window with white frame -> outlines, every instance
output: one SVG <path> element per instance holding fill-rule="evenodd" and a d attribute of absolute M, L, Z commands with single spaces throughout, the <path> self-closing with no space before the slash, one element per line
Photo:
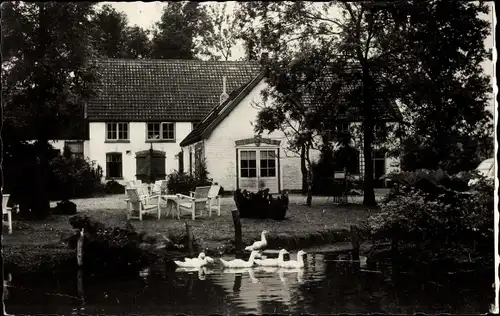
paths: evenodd
<path fill-rule="evenodd" d="M 107 153 L 106 156 L 106 178 L 110 179 L 115 178 L 121 178 L 123 177 L 122 158 L 122 153 L 114 152 L 112 153 Z"/>
<path fill-rule="evenodd" d="M 155 123 L 157 122 L 153 123 L 147 123 L 147 139 L 150 140 L 175 140 L 175 123 L 171 122 L 161 122 Z"/>
<path fill-rule="evenodd" d="M 273 150 L 268 151 L 266 150 L 261 150 L 260 153 L 260 176 L 263 177 L 275 177 L 276 175 L 276 152 Z"/>
<path fill-rule="evenodd" d="M 255 150 L 249 151 L 242 151 L 244 150 L 240 151 L 240 163 L 241 177 L 244 178 L 253 178 L 257 177 L 257 167 L 256 163 L 257 161 L 256 156 L 256 152 Z"/>
<path fill-rule="evenodd" d="M 129 124 L 125 122 L 114 122 L 112 123 L 107 123 L 106 126 L 106 139 L 109 140 L 128 140 L 129 138 Z"/>

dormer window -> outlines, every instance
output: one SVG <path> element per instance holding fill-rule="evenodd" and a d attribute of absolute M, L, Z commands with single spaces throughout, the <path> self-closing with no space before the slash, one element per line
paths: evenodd
<path fill-rule="evenodd" d="M 175 123 L 171 122 L 161 122 L 155 123 L 157 122 L 153 123 L 147 123 L 147 140 L 162 140 L 175 141 Z"/>

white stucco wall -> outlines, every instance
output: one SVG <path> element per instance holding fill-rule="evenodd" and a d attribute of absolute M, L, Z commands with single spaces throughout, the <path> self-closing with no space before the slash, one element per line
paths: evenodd
<path fill-rule="evenodd" d="M 260 92 L 267 86 L 263 79 L 217 127 L 205 141 L 205 156 L 208 170 L 213 180 L 223 186 L 225 190 L 232 191 L 237 188 L 236 150 L 235 141 L 248 138 L 252 138 L 255 136 L 253 124 L 257 116 L 259 109 L 254 104 L 263 104 Z M 275 132 L 271 134 L 263 133 L 261 137 L 281 140 L 280 149 L 280 176 L 281 190 L 301 190 L 301 183 L 300 158 L 285 150 L 287 145 L 286 138 L 279 132 Z M 252 146 L 245 146 L 245 148 L 252 148 Z M 260 149 L 267 145 L 262 144 Z"/>
<path fill-rule="evenodd" d="M 100 122 L 89 122 L 90 138 L 88 142 L 88 150 L 85 154 L 92 160 L 96 161 L 103 169 L 103 174 L 106 175 L 106 152 L 122 152 L 123 178 L 122 183 L 131 180 L 136 179 L 136 164 L 135 153 L 139 151 L 150 149 L 150 143 L 146 141 L 147 126 L 146 122 L 129 122 L 129 142 L 106 142 L 106 123 Z M 153 149 L 166 152 L 166 166 L 165 168 L 167 175 L 172 172 L 178 169 L 179 164 L 176 156 L 181 149 L 179 144 L 188 134 L 192 128 L 192 122 L 175 122 L 175 142 L 153 142 Z"/>

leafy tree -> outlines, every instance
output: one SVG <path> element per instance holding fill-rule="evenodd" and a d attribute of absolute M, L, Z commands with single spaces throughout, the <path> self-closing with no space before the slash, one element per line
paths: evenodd
<path fill-rule="evenodd" d="M 19 2 L 4 2 L 2 6 L 2 104 L 4 117 L 2 137 L 5 143 L 17 143 L 22 140 L 35 139 L 36 165 L 33 180 L 27 181 L 26 185 L 35 184 L 32 196 L 25 196 L 30 201 L 32 214 L 42 216 L 46 214 L 50 206 L 48 198 L 46 184 L 48 176 L 48 161 L 50 157 L 48 140 L 58 137 L 66 137 L 65 132 L 83 118 L 83 105 L 95 92 L 91 84 L 98 79 L 98 72 L 95 65 L 90 61 L 95 55 L 90 38 L 91 25 L 90 20 L 94 12 L 94 3 L 84 2 L 74 3 L 39 2 L 35 3 Z M 16 152 L 7 155 L 16 160 Z"/>
<path fill-rule="evenodd" d="M 232 54 L 231 50 L 236 44 L 238 38 L 237 25 L 237 21 L 234 15 L 227 14 L 227 3 L 217 3 L 211 6 L 210 6 L 208 10 L 212 25 L 209 32 L 204 36 L 202 42 L 204 50 L 201 54 L 209 56 L 212 60 L 218 60 L 222 59 L 228 61 Z"/>
<path fill-rule="evenodd" d="M 192 1 L 186 2 L 169 2 L 164 9 L 160 22 L 157 23 L 153 31 L 152 50 L 152 58 L 167 59 L 193 59 L 198 54 L 203 51 L 201 43 L 204 35 L 212 31 L 212 25 L 206 8 L 200 2 Z"/>
<path fill-rule="evenodd" d="M 124 13 L 118 11 L 109 5 L 104 5 L 95 15 L 92 20 L 93 28 L 92 36 L 94 45 L 102 56 L 109 58 L 147 58 L 151 50 L 151 42 L 148 36 L 150 31 L 145 30 L 138 26 L 128 26 L 128 19 Z"/>
<path fill-rule="evenodd" d="M 150 30 L 145 30 L 138 26 L 127 27 L 125 33 L 125 44 L 123 57 L 128 58 L 148 58 L 151 53 L 151 48 L 152 44 L 148 36 L 149 36 Z"/>
<path fill-rule="evenodd" d="M 480 14 L 488 14 L 488 6 L 483 2 L 461 2 L 427 1 L 414 3 L 409 7 L 402 7 L 401 11 L 408 17 L 410 27 L 398 33 L 399 43 L 405 49 L 394 55 L 388 61 L 390 65 L 394 65 L 391 79 L 398 88 L 399 97 L 406 110 L 406 136 L 403 145 L 402 161 L 404 169 L 415 170 L 420 168 L 435 169 L 441 168 L 452 173 L 475 168 L 481 160 L 491 157 L 478 155 L 481 150 L 492 146 L 492 114 L 486 109 L 491 100 L 491 89 L 489 79 L 483 71 L 482 63 L 489 59 L 489 53 L 484 46 L 484 42 L 489 33 L 489 21 L 481 19 Z"/>
<path fill-rule="evenodd" d="M 109 58 L 118 58 L 123 57 L 126 45 L 126 33 L 128 21 L 126 15 L 123 13 L 118 11 L 109 5 L 104 5 L 95 15 L 92 20 L 93 28 L 93 36 L 94 44 L 100 54 Z"/>
<path fill-rule="evenodd" d="M 404 116 L 422 120 L 409 120 L 405 129 L 427 125 L 427 128 L 418 127 L 414 135 L 433 138 L 427 148 L 447 147 L 441 144 L 451 141 L 447 130 L 482 133 L 486 115 L 485 109 L 485 80 L 479 65 L 486 57 L 483 44 L 487 31 L 487 24 L 478 17 L 479 12 L 486 12 L 485 5 L 465 2 L 456 3 L 438 0 L 423 2 L 404 1 L 392 2 L 367 1 L 356 3 L 342 2 L 315 3 L 302 1 L 292 2 L 256 2 L 240 4 L 242 27 L 253 28 L 249 36 L 254 44 L 270 52 L 269 69 L 285 69 L 292 77 L 299 74 L 303 80 L 285 80 L 287 85 L 278 85 L 282 79 L 269 83 L 283 96 L 303 89 L 304 85 L 322 81 L 327 87 L 308 91 L 316 107 L 302 107 L 302 115 L 310 111 L 327 117 L 328 124 L 338 122 L 340 118 L 359 117 L 362 123 L 360 135 L 363 143 L 364 169 L 364 205 L 374 205 L 372 149 L 374 144 L 377 123 L 387 119 L 383 110 L 391 100 L 399 99 L 408 109 Z M 289 62 L 294 59 L 300 62 L 306 60 L 313 76 L 308 76 L 303 69 L 290 67 Z M 342 86 L 348 88 L 346 93 L 342 93 L 343 103 L 334 98 Z M 312 129 L 320 134 L 325 127 L 315 124 Z M 440 148 L 443 160 L 451 150 Z M 325 100 L 331 100 L 329 111 L 325 112 L 325 106 Z M 455 12 L 460 18 L 450 18 L 450 12 Z M 422 111 L 423 106 L 434 109 Z M 309 131 L 298 129 L 297 134 Z M 462 13 L 469 17 L 463 20 Z M 334 80 L 327 80 L 334 74 Z M 441 125 L 443 119 L 448 122 Z M 280 106 L 286 109 L 285 103 Z"/>

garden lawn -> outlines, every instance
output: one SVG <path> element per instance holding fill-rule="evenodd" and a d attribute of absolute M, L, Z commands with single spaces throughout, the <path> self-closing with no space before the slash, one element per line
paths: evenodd
<path fill-rule="evenodd" d="M 338 232 L 344 229 L 349 229 L 350 225 L 361 225 L 375 210 L 370 210 L 361 205 L 356 204 L 338 207 L 325 197 L 318 197 L 313 200 L 313 206 L 309 208 L 303 204 L 304 196 L 290 196 L 290 205 L 285 220 L 281 221 L 253 219 L 241 219 L 243 241 L 246 246 L 259 238 L 263 229 L 269 231 L 269 241 L 283 239 L 306 239 L 310 236 L 326 235 L 333 232 Z M 12 235 L 5 234 L 3 242 L 4 250 L 4 258 L 7 262 L 15 264 L 28 264 L 39 261 L 41 256 L 54 255 L 72 255 L 74 250 L 69 250 L 62 241 L 62 237 L 72 233 L 72 228 L 68 221 L 71 216 L 67 215 L 53 215 L 43 221 L 21 221 L 14 219 Z M 232 197 L 222 197 L 221 202 L 221 217 L 217 216 L 216 212 L 212 212 L 212 218 L 208 218 L 207 214 L 193 221 L 189 213 L 181 214 L 181 221 L 166 215 L 168 207 L 164 201 L 162 205 L 162 219 L 157 221 L 156 216 L 149 215 L 143 216 L 143 221 L 135 220 L 131 222 L 138 231 L 150 234 L 160 233 L 173 239 L 185 235 L 185 221 L 190 224 L 197 244 L 205 249 L 224 251 L 224 247 L 231 243 L 234 238 L 234 229 L 231 212 L 235 207 Z M 77 206 L 78 214 L 86 215 L 109 226 L 123 226 L 127 223 L 125 208 L 125 195 L 114 195 L 103 197 L 73 200 Z"/>

